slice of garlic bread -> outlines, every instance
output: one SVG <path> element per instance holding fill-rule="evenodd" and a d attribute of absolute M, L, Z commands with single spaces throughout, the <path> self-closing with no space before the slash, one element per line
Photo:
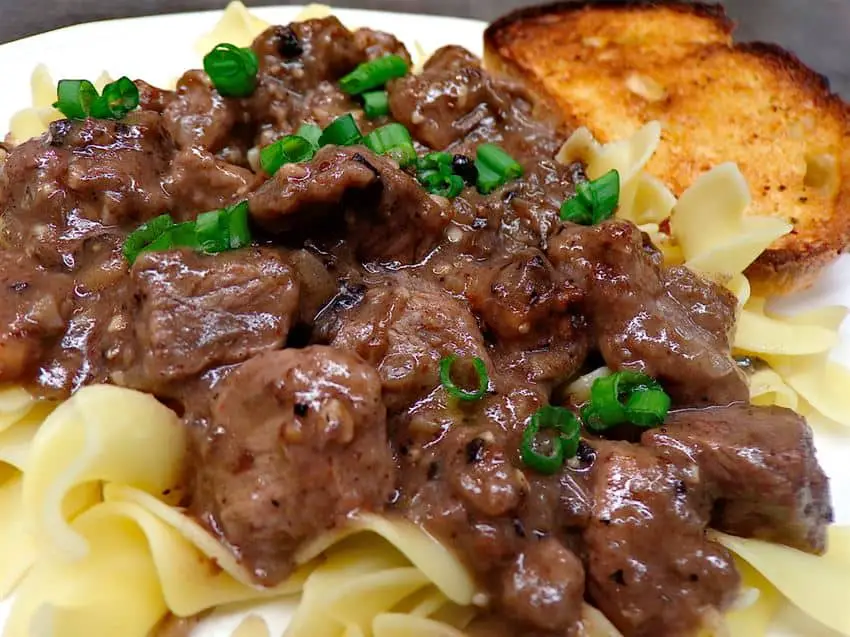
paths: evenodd
<path fill-rule="evenodd" d="M 521 10 L 492 23 L 485 35 L 485 60 L 491 69 L 524 82 L 568 128 L 585 125 L 603 142 L 629 136 L 649 120 L 661 120 L 664 140 L 647 168 L 680 195 L 701 173 L 725 161 L 736 161 L 753 189 L 753 212 L 778 216 L 793 224 L 794 232 L 778 240 L 747 271 L 757 292 L 765 294 L 783 293 L 804 287 L 850 243 L 850 144 L 850 108 L 830 92 L 827 81 L 779 46 L 732 43 L 732 24 L 718 6 L 672 2 L 618 2 L 570 2 Z"/>

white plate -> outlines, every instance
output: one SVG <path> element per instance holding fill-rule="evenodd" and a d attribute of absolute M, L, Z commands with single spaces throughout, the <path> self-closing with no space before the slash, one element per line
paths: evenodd
<path fill-rule="evenodd" d="M 4 76 L 4 89 L 0 103 L 0 131 L 4 130 L 13 112 L 30 105 L 30 75 L 35 64 L 46 63 L 54 78 L 87 77 L 93 79 L 105 70 L 113 77 L 124 75 L 143 78 L 154 84 L 166 84 L 187 69 L 200 67 L 200 57 L 193 47 L 197 38 L 209 31 L 220 17 L 220 12 L 203 12 L 91 23 L 42 34 L 0 46 L 0 63 Z M 478 21 L 446 17 L 339 9 L 334 12 L 349 27 L 367 26 L 396 34 L 412 50 L 416 41 L 427 53 L 445 44 L 461 44 L 480 56 L 482 49 L 482 34 L 486 24 Z M 837 522 L 850 525 L 850 437 L 840 432 L 818 431 L 816 437 L 820 460 L 831 479 Z M 846 255 L 830 269 L 815 288 L 794 298 L 785 299 L 776 306 L 790 312 L 810 307 L 832 304 L 850 305 L 850 256 Z M 826 637 L 836 634 L 824 628 L 807 624 L 795 625 L 799 618 L 790 617 L 770 633 L 770 637 Z M 271 23 L 287 24 L 302 8 L 289 6 L 257 8 L 251 12 Z M 238 621 L 236 617 L 195 631 L 196 637 L 228 637 Z M 844 326 L 842 344 L 834 354 L 850 366 L 850 324 L 849 320 Z M 279 609 L 274 614 L 275 637 L 281 634 L 288 615 L 287 609 Z M 0 604 L 0 627 L 9 608 L 7 604 Z"/>

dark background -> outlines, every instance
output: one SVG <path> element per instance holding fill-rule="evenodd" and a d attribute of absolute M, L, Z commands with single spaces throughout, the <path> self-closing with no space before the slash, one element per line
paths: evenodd
<path fill-rule="evenodd" d="M 835 89 L 850 98 L 850 0 L 726 0 L 727 11 L 740 23 L 738 38 L 742 40 L 759 40 L 776 42 L 794 51 L 811 66 L 831 79 Z M 185 11 L 223 8 L 227 0 L 0 0 L 0 43 L 66 25 L 107 18 L 128 17 Z M 441 14 L 490 20 L 516 7 L 535 3 L 519 0 L 335 0 L 325 2 L 337 6 Z M 244 0 L 250 6 L 269 4 L 294 4 L 278 0 Z"/>

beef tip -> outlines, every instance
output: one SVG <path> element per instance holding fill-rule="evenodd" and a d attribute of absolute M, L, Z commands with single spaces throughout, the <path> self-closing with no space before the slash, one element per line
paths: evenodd
<path fill-rule="evenodd" d="M 660 265 L 660 257 L 635 226 L 628 222 L 610 221 L 591 227 L 569 225 L 552 238 L 548 252 L 550 258 L 572 284 L 585 291 L 583 307 L 605 362 L 612 369 L 632 369 L 644 372 L 660 381 L 678 406 L 724 405 L 748 400 L 749 394 L 745 378 L 730 354 L 729 329 L 737 303 L 734 295 L 717 285 L 677 269 L 664 271 Z"/>
<path fill-rule="evenodd" d="M 318 326 L 324 337 L 336 347 L 354 352 L 377 368 L 383 384 L 384 399 L 390 413 L 401 410 L 439 386 L 439 362 L 444 356 L 477 357 L 489 361 L 480 330 L 466 307 L 434 283 L 402 274 L 384 276 L 367 288 L 362 301 L 353 307 L 330 308 L 322 317 Z"/>
<path fill-rule="evenodd" d="M 175 97 L 175 92 L 170 90 L 161 89 L 137 78 L 134 82 L 139 92 L 139 106 L 140 110 L 149 110 L 161 114 Z"/>
<path fill-rule="evenodd" d="M 581 561 L 574 554 L 555 539 L 547 538 L 531 544 L 523 553 L 519 554 L 502 576 L 501 605 L 507 615 L 526 624 L 558 634 L 567 634 L 580 618 L 584 594 L 585 574 Z"/>
<path fill-rule="evenodd" d="M 113 379 L 117 384 L 145 390 L 167 396 L 175 393 L 179 384 L 212 367 L 241 362 L 260 352 L 282 347 L 298 308 L 299 286 L 292 269 L 277 252 L 266 249 L 244 249 L 207 256 L 184 250 L 159 253 L 142 253 L 133 265 L 132 274 L 138 306 L 135 315 L 136 354 L 134 363 L 127 371 L 114 374 Z"/>
<path fill-rule="evenodd" d="M 191 147 L 178 152 L 174 157 L 168 173 L 163 177 L 163 187 L 170 195 L 173 202 L 171 213 L 176 219 L 194 219 L 200 212 L 222 208 L 242 200 L 258 181 L 257 176 L 250 171 L 217 158 L 199 147 Z"/>
<path fill-rule="evenodd" d="M 411 62 L 411 58 L 404 44 L 394 36 L 390 34 L 366 28 L 359 28 L 354 33 L 354 39 L 356 44 L 361 50 L 365 52 L 367 59 L 371 60 L 383 57 L 387 55 L 396 55 L 404 59 L 410 66 Z"/>
<path fill-rule="evenodd" d="M 584 532 L 587 554 L 587 585 L 591 599 L 626 637 L 648 637 L 696 634 L 703 621 L 703 614 L 711 608 L 723 610 L 735 599 L 740 582 L 732 557 L 724 547 L 705 539 L 704 530 L 708 521 L 708 507 L 702 494 L 697 471 L 693 464 L 677 465 L 662 460 L 650 449 L 624 442 L 596 442 L 597 457 L 592 468 L 593 500 L 593 517 Z"/>
<path fill-rule="evenodd" d="M 49 272 L 38 266 L 36 262 L 22 254 L 11 250 L 0 249 L 0 383 L 18 381 L 36 366 L 50 341 L 59 339 L 64 334 L 66 322 L 72 311 L 73 279 L 66 274 Z"/>
<path fill-rule="evenodd" d="M 582 295 L 581 291 L 567 284 L 539 250 L 531 248 L 511 254 L 503 254 L 475 267 L 466 293 L 472 308 L 491 332 L 495 343 L 494 354 L 499 368 L 516 371 L 532 382 L 554 382 L 572 377 L 584 362 L 589 346 L 585 328 L 577 308 Z"/>
<path fill-rule="evenodd" d="M 343 26 L 335 16 L 267 28 L 251 45 L 259 60 L 259 70 L 255 92 L 245 102 L 253 121 L 260 126 L 258 143 L 265 145 L 281 134 L 293 132 L 304 121 L 312 120 L 321 125 L 328 124 L 328 113 L 356 109 L 356 103 L 340 92 L 336 86 L 337 80 L 367 59 L 365 53 L 355 41 L 354 34 Z M 293 56 L 292 39 L 298 42 L 299 52 Z M 304 104 L 310 104 L 316 111 L 314 116 Z"/>
<path fill-rule="evenodd" d="M 642 443 L 655 449 L 672 463 L 697 462 L 703 482 L 709 485 L 715 503 L 711 526 L 730 533 L 783 544 L 812 553 L 820 554 L 826 549 L 826 528 L 832 517 L 827 479 L 816 459 L 810 428 L 802 417 L 790 410 L 778 407 L 762 407 L 741 404 L 728 407 L 672 412 L 663 428 L 643 433 Z"/>
<path fill-rule="evenodd" d="M 489 112 L 488 100 L 493 96 L 488 77 L 479 59 L 461 47 L 451 46 L 439 49 L 425 65 L 422 73 L 393 80 L 388 83 L 389 105 L 393 117 L 407 127 L 415 138 L 433 149 L 444 149 L 474 129 Z"/>
<path fill-rule="evenodd" d="M 293 569 L 292 557 L 299 544 L 341 523 L 354 511 L 379 511 L 393 490 L 395 466 L 386 436 L 385 409 L 380 398 L 380 381 L 373 368 L 351 354 L 321 345 L 299 350 L 288 349 L 259 355 L 241 365 L 225 379 L 211 406 L 210 439 L 198 463 L 192 510 L 227 540 L 261 584 L 272 585 L 281 582 Z"/>
<path fill-rule="evenodd" d="M 3 219 L 1 244 L 8 246 L 21 246 L 44 265 L 74 267 L 76 254 L 88 238 L 104 233 L 104 226 L 132 227 L 168 210 L 171 203 L 169 196 L 161 187 L 161 176 L 166 170 L 172 148 L 161 129 L 159 116 L 151 112 L 135 112 L 124 121 L 86 119 L 73 121 L 63 120 L 52 123 L 46 135 L 17 146 L 9 155 L 0 174 L 0 213 Z"/>
<path fill-rule="evenodd" d="M 198 146 L 212 152 L 217 152 L 227 144 L 232 130 L 241 119 L 239 101 L 224 98 L 216 91 L 207 75 L 201 70 L 190 70 L 183 75 L 178 82 L 174 97 L 163 110 L 164 126 L 180 149 Z"/>
<path fill-rule="evenodd" d="M 250 211 L 255 222 L 270 232 L 296 234 L 321 228 L 337 237 L 344 230 L 346 239 L 364 259 L 408 263 L 421 259 L 435 246 L 448 222 L 448 210 L 429 196 L 413 177 L 402 171 L 389 159 L 375 155 L 365 148 L 328 146 L 320 150 L 309 163 L 286 165 L 249 197 Z"/>

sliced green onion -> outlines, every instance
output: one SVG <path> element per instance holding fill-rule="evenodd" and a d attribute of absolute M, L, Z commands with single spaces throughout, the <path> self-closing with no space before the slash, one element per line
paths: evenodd
<path fill-rule="evenodd" d="M 90 114 L 92 104 L 98 97 L 98 92 L 92 83 L 87 80 L 75 80 L 63 79 L 58 82 L 57 89 L 57 101 L 53 103 L 53 107 L 57 109 L 70 119 L 83 119 Z"/>
<path fill-rule="evenodd" d="M 432 194 L 449 198 L 453 198 L 459 195 L 463 191 L 465 184 L 464 180 L 459 176 L 455 174 L 442 174 L 436 170 L 431 170 L 420 173 L 418 178 L 420 182 L 424 186 L 426 191 Z"/>
<path fill-rule="evenodd" d="M 648 389 L 634 392 L 627 398 L 625 409 L 628 420 L 638 426 L 650 428 L 662 424 L 671 406 L 671 400 L 669 395 L 661 389 Z"/>
<path fill-rule="evenodd" d="M 311 124 L 302 124 L 295 133 L 297 136 L 307 140 L 316 150 L 320 146 L 319 141 L 322 134 L 322 130 L 319 126 Z"/>
<path fill-rule="evenodd" d="M 453 156 L 447 152 L 431 152 L 422 157 L 417 160 L 417 171 L 423 171 L 436 170 L 447 175 L 452 174 L 453 170 L 452 162 Z"/>
<path fill-rule="evenodd" d="M 583 225 L 595 225 L 611 217 L 616 210 L 618 204 L 620 186 L 618 170 L 612 170 L 595 180 L 588 182 L 579 183 L 576 187 L 576 194 L 561 205 L 561 219 Z"/>
<path fill-rule="evenodd" d="M 571 411 L 562 407 L 550 406 L 544 406 L 533 415 L 523 433 L 520 446 L 520 457 L 525 465 L 543 474 L 551 475 L 559 471 L 567 458 L 573 457 L 577 454 L 580 438 L 581 425 L 579 421 Z M 552 448 L 549 454 L 542 453 L 536 449 L 535 441 L 542 429 L 553 429 L 558 433 L 549 440 Z"/>
<path fill-rule="evenodd" d="M 389 110 L 388 95 L 386 91 L 375 91 L 362 94 L 364 108 L 364 112 L 369 119 L 374 119 L 388 114 Z"/>
<path fill-rule="evenodd" d="M 486 143 L 480 145 L 477 150 L 475 165 L 478 170 L 478 188 L 481 193 L 486 194 L 511 180 L 522 176 L 523 172 L 522 166 L 504 150 L 494 144 Z"/>
<path fill-rule="evenodd" d="M 359 65 L 355 70 L 343 77 L 340 81 L 340 88 L 345 92 L 351 95 L 356 95 L 382 87 L 391 79 L 405 76 L 408 71 L 408 63 L 398 55 L 387 55 L 382 57 Z"/>
<path fill-rule="evenodd" d="M 203 62 L 204 69 L 218 92 L 222 95 L 230 97 L 245 97 L 254 92 L 259 65 L 256 54 L 249 48 L 241 48 L 229 43 L 222 43 L 217 45 L 204 57 Z"/>
<path fill-rule="evenodd" d="M 592 385 L 590 402 L 582 409 L 582 415 L 588 427 L 593 430 L 600 431 L 621 424 L 629 422 L 642 427 L 652 427 L 661 424 L 666 416 L 671 404 L 670 398 L 663 390 L 657 381 L 642 373 L 629 371 L 620 371 L 608 376 L 597 378 Z"/>
<path fill-rule="evenodd" d="M 139 91 L 135 84 L 128 77 L 124 76 L 113 82 L 105 85 L 101 96 L 94 100 L 91 106 L 91 116 L 103 119 L 120 119 L 139 105 Z"/>
<path fill-rule="evenodd" d="M 260 150 L 260 164 L 264 172 L 270 175 L 274 175 L 282 165 L 289 163 L 296 163 L 311 159 L 315 152 L 315 147 L 307 139 L 294 135 L 287 135 Z"/>
<path fill-rule="evenodd" d="M 319 146 L 332 145 L 344 146 L 358 144 L 362 139 L 362 135 L 352 114 L 349 113 L 337 118 L 324 129 L 319 139 Z"/>
<path fill-rule="evenodd" d="M 123 248 L 125 257 L 131 265 L 142 251 L 162 251 L 177 247 L 184 247 L 210 254 L 241 248 L 250 244 L 252 240 L 248 223 L 248 201 L 243 201 L 226 208 L 205 212 L 198 215 L 197 220 L 175 224 L 169 215 L 162 215 L 144 224 L 128 235 Z"/>
<path fill-rule="evenodd" d="M 391 123 L 374 130 L 363 139 L 363 143 L 371 150 L 376 153 L 390 155 L 402 168 L 416 161 L 416 154 L 410 134 L 406 127 L 399 123 Z"/>
<path fill-rule="evenodd" d="M 229 214 L 229 231 L 230 249 L 238 249 L 250 245 L 252 238 L 248 224 L 248 217 L 249 207 L 247 201 L 242 201 L 228 208 Z"/>
<path fill-rule="evenodd" d="M 478 382 L 478 386 L 476 390 L 466 390 L 456 385 L 452 378 L 452 370 L 456 362 L 459 360 L 457 356 L 451 355 L 441 359 L 439 365 L 439 376 L 442 386 L 450 397 L 464 401 L 476 401 L 481 399 L 486 393 L 489 386 L 489 378 L 486 366 L 482 359 L 478 357 L 474 357 L 470 359 L 477 376 Z"/>
<path fill-rule="evenodd" d="M 126 237 L 123 248 L 123 253 L 128 262 L 132 264 L 142 250 L 175 225 L 172 217 L 168 214 L 164 214 L 154 218 L 138 227 Z"/>

